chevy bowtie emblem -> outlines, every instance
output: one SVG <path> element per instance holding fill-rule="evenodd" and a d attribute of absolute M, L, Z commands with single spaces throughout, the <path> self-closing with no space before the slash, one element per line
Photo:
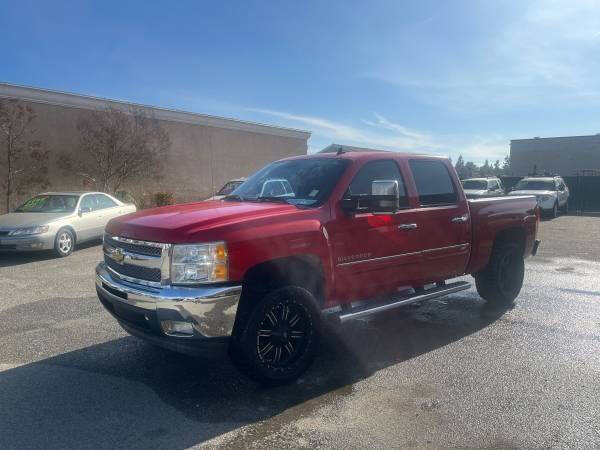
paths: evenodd
<path fill-rule="evenodd" d="M 120 248 L 114 248 L 109 256 L 114 260 L 119 264 L 122 264 L 125 258 L 125 256 L 123 252 Z"/>

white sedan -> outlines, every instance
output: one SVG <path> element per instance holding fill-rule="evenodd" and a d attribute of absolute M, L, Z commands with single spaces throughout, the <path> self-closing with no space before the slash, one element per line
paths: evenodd
<path fill-rule="evenodd" d="M 53 249 L 58 256 L 63 257 L 70 255 L 76 244 L 102 238 L 105 226 L 110 219 L 137 211 L 135 205 L 126 204 L 107 194 L 98 192 L 51 192 L 37 195 L 27 201 L 13 212 L 0 216 L 0 251 L 28 251 Z"/>

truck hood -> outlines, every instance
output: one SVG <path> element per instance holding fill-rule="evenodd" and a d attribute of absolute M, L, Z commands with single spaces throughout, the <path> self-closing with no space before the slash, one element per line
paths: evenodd
<path fill-rule="evenodd" d="M 537 196 L 546 195 L 554 195 L 557 193 L 554 191 L 550 191 L 530 190 L 517 190 L 509 192 L 509 195 L 533 195 Z"/>
<path fill-rule="evenodd" d="M 28 227 L 29 226 L 34 226 L 45 225 L 69 216 L 74 213 L 8 213 L 0 216 L 0 229 Z"/>
<path fill-rule="evenodd" d="M 210 230 L 233 223 L 239 224 L 245 221 L 291 213 L 298 210 L 295 206 L 287 204 L 260 202 L 205 201 L 196 203 L 184 204 L 144 210 L 116 218 L 110 221 L 105 231 L 113 235 L 140 240 L 168 243 L 179 243 L 194 242 L 197 238 L 197 233 L 206 230 Z"/>

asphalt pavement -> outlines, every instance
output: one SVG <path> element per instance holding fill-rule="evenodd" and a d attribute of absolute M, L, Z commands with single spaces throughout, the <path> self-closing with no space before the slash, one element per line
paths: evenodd
<path fill-rule="evenodd" d="M 343 447 L 362 448 L 414 447 L 419 448 L 600 448 L 600 218 L 564 216 L 541 224 L 542 243 L 538 256 L 527 260 L 525 283 L 516 305 L 507 311 L 489 309 L 474 289 L 333 329 L 312 368 L 296 383 L 272 389 L 263 388 L 240 375 L 223 354 L 205 358 L 190 358 L 159 349 L 126 334 L 101 306 L 94 293 L 93 267 L 101 257 L 101 245 L 89 244 L 62 260 L 46 254 L 0 255 L 0 448 L 184 448 L 197 446 L 239 448 Z"/>

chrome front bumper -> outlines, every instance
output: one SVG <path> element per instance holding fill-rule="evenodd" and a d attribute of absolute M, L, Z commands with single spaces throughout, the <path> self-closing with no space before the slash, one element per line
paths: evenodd
<path fill-rule="evenodd" d="M 160 288 L 140 285 L 121 279 L 108 270 L 104 262 L 100 262 L 96 268 L 96 287 L 99 298 L 106 309 L 131 333 L 144 337 L 163 338 L 194 341 L 229 337 L 232 332 L 242 288 L 238 285 L 213 287 L 190 287 L 164 286 Z M 165 332 L 162 324 L 166 321 L 188 322 L 193 327 L 193 334 L 186 335 Z"/>

